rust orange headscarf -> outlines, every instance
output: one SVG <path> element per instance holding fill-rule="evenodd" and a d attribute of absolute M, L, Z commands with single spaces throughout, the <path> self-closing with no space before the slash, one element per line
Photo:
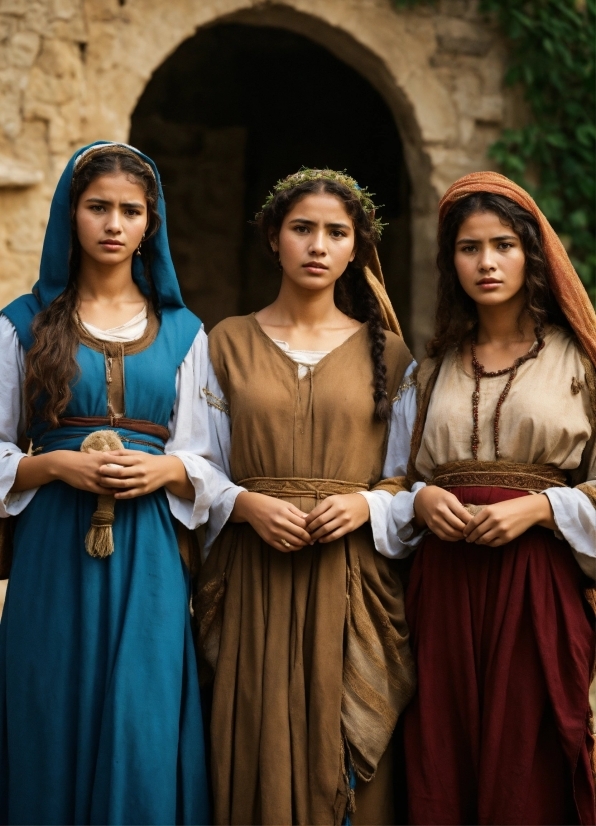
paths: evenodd
<path fill-rule="evenodd" d="M 445 193 L 439 205 L 439 226 L 453 204 L 458 200 L 474 193 L 489 192 L 509 198 L 533 215 L 537 221 L 540 229 L 544 253 L 548 264 L 550 285 L 559 305 L 593 364 L 596 366 L 596 313 L 586 291 L 561 242 L 545 216 L 531 197 L 525 190 L 506 177 L 498 173 L 487 171 L 469 174 L 456 181 Z"/>

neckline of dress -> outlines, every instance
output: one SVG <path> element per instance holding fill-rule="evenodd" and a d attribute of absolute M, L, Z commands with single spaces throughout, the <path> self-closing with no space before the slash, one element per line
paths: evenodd
<path fill-rule="evenodd" d="M 80 323 L 86 328 L 89 333 L 100 340 L 104 340 L 98 335 L 95 333 L 97 332 L 103 335 L 114 335 L 131 328 L 142 321 L 148 319 L 147 305 L 145 305 L 141 311 L 131 318 L 122 324 L 116 326 L 105 330 L 94 325 L 79 318 Z"/>
<path fill-rule="evenodd" d="M 139 338 L 131 341 L 117 342 L 102 340 L 93 336 L 86 328 L 77 313 L 76 317 L 79 338 L 82 344 L 92 350 L 109 355 L 120 354 L 125 356 L 136 355 L 142 352 L 153 344 L 160 330 L 160 323 L 152 308 L 147 307 L 147 323 L 144 331 Z"/>
<path fill-rule="evenodd" d="M 300 354 L 305 354 L 315 356 L 323 357 L 332 351 L 311 350 L 300 348 L 291 348 L 288 342 L 272 338 L 272 341 L 279 346 L 280 346 L 283 351 L 287 353 Z"/>
<path fill-rule="evenodd" d="M 283 360 L 295 370 L 296 366 L 296 362 L 281 348 L 273 340 L 263 329 L 256 318 L 256 314 L 253 312 L 248 317 L 271 348 L 281 356 Z M 312 369 L 310 373 L 315 373 L 333 354 L 340 350 L 359 335 L 366 327 L 365 323 L 339 345 L 326 353 Z"/>

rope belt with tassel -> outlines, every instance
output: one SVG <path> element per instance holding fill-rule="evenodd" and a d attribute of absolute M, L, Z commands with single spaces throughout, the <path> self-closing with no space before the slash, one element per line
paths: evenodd
<path fill-rule="evenodd" d="M 96 558 L 106 558 L 114 552 L 113 526 L 115 518 L 115 497 L 110 494 L 99 494 L 97 507 L 91 518 L 91 524 L 85 539 L 85 547 L 88 554 Z M 150 422 L 119 417 L 72 417 L 60 419 L 61 426 L 112 426 L 158 438 L 165 442 L 170 437 L 167 428 Z M 81 452 L 99 451 L 106 452 L 123 449 L 124 445 L 118 433 L 113 430 L 96 430 L 85 437 L 80 448 Z"/>
<path fill-rule="evenodd" d="M 85 539 L 85 547 L 88 554 L 93 557 L 100 558 L 105 558 L 111 555 L 114 550 L 113 532 L 112 528 L 114 521 L 115 497 L 110 494 L 99 494 L 97 507 L 91 519 L 91 525 Z M 99 430 L 88 435 L 82 443 L 80 448 L 82 452 L 100 451 L 105 452 L 123 449 L 123 444 L 117 433 L 111 430 Z"/>

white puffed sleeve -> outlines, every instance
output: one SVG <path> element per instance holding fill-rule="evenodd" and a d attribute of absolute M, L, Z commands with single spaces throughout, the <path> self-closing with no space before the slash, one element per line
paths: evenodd
<path fill-rule="evenodd" d="M 391 558 L 398 558 L 407 556 L 419 542 L 421 534 L 415 533 L 410 524 L 413 517 L 413 501 L 416 490 L 424 485 L 416 484 L 412 493 L 400 492 L 395 496 L 384 490 L 368 491 L 361 494 L 367 499 L 370 511 L 370 519 L 376 550 L 385 556 Z M 405 476 L 409 458 L 411 437 L 416 415 L 416 389 L 412 374 L 417 364 L 413 361 L 404 374 L 404 381 L 393 403 L 389 428 L 387 452 L 382 477 L 387 478 Z M 403 519 L 403 525 L 398 521 Z"/>
<path fill-rule="evenodd" d="M 550 488 L 544 491 L 545 495 L 549 498 L 558 532 L 570 545 L 577 562 L 585 574 L 596 580 L 596 442 L 594 442 L 588 461 L 587 482 L 583 485 L 590 491 L 594 491 L 592 498 L 577 487 L 565 488 Z"/>
<path fill-rule="evenodd" d="M 211 370 L 208 353 L 207 337 L 202 327 L 177 373 L 177 397 L 169 424 L 170 437 L 165 447 L 166 454 L 175 455 L 182 461 L 195 491 L 194 501 L 182 499 L 166 490 L 171 512 L 182 524 L 191 529 L 204 524 L 210 516 L 210 527 L 219 525 L 218 532 L 229 517 L 237 495 L 242 489 L 234 485 L 226 475 L 229 443 L 224 457 L 204 390 L 212 380 L 209 376 Z"/>
<path fill-rule="evenodd" d="M 0 356 L 2 364 L 0 386 L 0 519 L 20 514 L 33 498 L 37 489 L 14 493 L 10 493 L 15 480 L 18 465 L 25 455 L 16 444 L 25 431 L 25 423 L 23 397 L 23 386 L 25 371 L 25 353 L 20 343 L 15 329 L 9 319 L 0 314 Z"/>

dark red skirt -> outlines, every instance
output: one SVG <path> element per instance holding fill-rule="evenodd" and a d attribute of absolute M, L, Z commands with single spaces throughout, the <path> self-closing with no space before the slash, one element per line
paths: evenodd
<path fill-rule="evenodd" d="M 583 595 L 587 583 L 567 543 L 556 539 L 552 531 L 534 527 L 516 540 L 499 548 L 444 542 L 430 534 L 415 555 L 405 607 L 418 669 L 419 691 L 405 714 L 405 742 L 410 824 L 596 824 L 591 754 L 593 742 L 589 726 L 588 692 L 595 651 L 594 616 Z M 482 487 L 451 489 L 463 503 L 487 504 L 527 495 L 520 491 Z"/>

